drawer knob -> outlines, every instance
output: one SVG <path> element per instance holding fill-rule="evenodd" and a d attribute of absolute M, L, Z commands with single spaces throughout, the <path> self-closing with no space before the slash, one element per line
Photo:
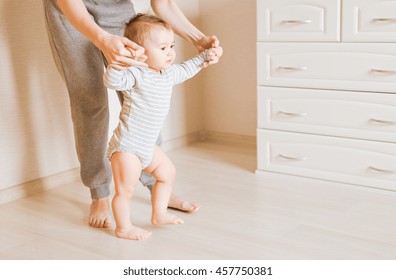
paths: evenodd
<path fill-rule="evenodd" d="M 278 157 L 283 159 L 295 161 L 302 161 L 306 160 L 306 157 L 300 157 L 288 156 L 283 154 L 279 154 Z"/>
<path fill-rule="evenodd" d="M 392 170 L 385 169 L 379 168 L 373 166 L 369 166 L 369 170 L 381 173 L 391 174 L 395 174 L 396 172 L 396 171 Z"/>
<path fill-rule="evenodd" d="M 370 117 L 369 122 L 374 123 L 385 125 L 396 125 L 396 122 L 394 121 L 385 120 L 373 118 L 371 118 Z"/>
<path fill-rule="evenodd" d="M 308 20 L 285 20 L 281 21 L 281 24 L 308 24 L 312 23 L 312 20 L 306 19 Z"/>
<path fill-rule="evenodd" d="M 372 22 L 375 23 L 396 23 L 396 18 L 376 18 L 372 19 Z"/>

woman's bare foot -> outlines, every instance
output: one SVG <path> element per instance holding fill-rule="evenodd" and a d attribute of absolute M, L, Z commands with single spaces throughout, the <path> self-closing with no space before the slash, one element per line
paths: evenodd
<path fill-rule="evenodd" d="M 178 217 L 177 216 L 166 212 L 166 213 L 153 214 L 152 219 L 152 224 L 155 225 L 178 224 L 183 224 L 184 222 L 184 220 Z"/>
<path fill-rule="evenodd" d="M 200 205 L 194 202 L 190 201 L 186 201 L 174 194 L 172 194 L 169 201 L 168 206 L 168 208 L 170 208 L 182 211 L 184 212 L 193 213 L 198 211 L 200 207 Z"/>
<path fill-rule="evenodd" d="M 121 238 L 133 240 L 143 240 L 147 239 L 151 236 L 151 232 L 145 230 L 141 228 L 131 225 L 130 227 L 126 229 L 121 229 L 117 228 L 116 227 L 115 234 L 118 238 Z"/>
<path fill-rule="evenodd" d="M 98 228 L 110 228 L 112 225 L 112 221 L 110 209 L 109 199 L 107 196 L 106 198 L 96 199 L 92 199 L 92 202 L 90 207 L 90 211 L 89 218 L 88 222 L 90 226 Z"/>

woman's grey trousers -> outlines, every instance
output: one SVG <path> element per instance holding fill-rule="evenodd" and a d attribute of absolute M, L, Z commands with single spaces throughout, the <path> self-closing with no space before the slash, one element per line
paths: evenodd
<path fill-rule="evenodd" d="M 112 178 L 109 160 L 105 156 L 108 138 L 109 120 L 108 94 L 102 80 L 105 60 L 100 50 L 73 27 L 59 9 L 55 0 L 43 0 L 47 30 L 50 44 L 56 65 L 66 85 L 70 99 L 71 115 L 73 124 L 76 149 L 81 168 L 81 178 L 84 185 L 90 188 L 91 197 L 96 199 L 109 196 L 109 186 Z M 122 36 L 124 32 L 124 26 L 135 14 L 133 4 L 128 0 L 83 0 L 88 11 L 99 26 L 110 33 Z M 150 175 L 143 172 L 140 179 L 144 186 L 152 186 L 156 180 Z M 118 93 L 120 101 L 122 103 L 122 94 Z M 159 137 L 158 143 L 162 142 Z"/>

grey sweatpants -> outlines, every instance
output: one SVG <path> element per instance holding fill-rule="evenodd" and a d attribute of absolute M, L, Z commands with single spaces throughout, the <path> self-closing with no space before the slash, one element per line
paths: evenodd
<path fill-rule="evenodd" d="M 66 84 L 70 99 L 71 113 L 73 124 L 76 149 L 81 168 L 81 178 L 84 185 L 90 188 L 91 198 L 102 198 L 110 195 L 109 188 L 112 176 L 109 161 L 105 156 L 108 138 L 109 120 L 108 95 L 102 79 L 105 61 L 101 52 L 96 46 L 76 30 L 58 8 L 55 0 L 43 0 L 47 30 L 50 44 L 56 65 Z M 121 36 L 124 32 L 124 26 L 135 14 L 133 4 L 128 0 L 83 0 L 87 9 L 98 25 L 108 32 Z M 155 179 L 150 175 L 143 172 L 140 179 L 143 185 L 150 186 L 155 183 Z M 121 94 L 119 94 L 120 102 L 122 102 Z M 161 142 L 160 137 L 157 143 Z"/>

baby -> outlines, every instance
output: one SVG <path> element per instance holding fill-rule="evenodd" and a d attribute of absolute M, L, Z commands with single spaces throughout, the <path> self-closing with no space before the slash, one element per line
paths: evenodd
<path fill-rule="evenodd" d="M 152 233 L 132 224 L 130 215 L 131 209 L 130 205 L 135 186 L 142 170 L 152 174 L 156 181 L 152 191 L 152 216 L 151 221 L 154 225 L 177 224 L 185 223 L 180 217 L 167 212 L 168 204 L 175 178 L 175 167 L 165 153 L 155 144 L 169 110 L 173 86 L 191 78 L 210 62 L 218 59 L 213 49 L 208 49 L 197 56 L 180 64 L 175 64 L 174 33 L 168 24 L 160 18 L 150 15 L 139 14 L 126 25 L 125 37 L 144 47 L 147 67 L 138 66 L 120 70 L 116 67 L 108 66 L 104 76 L 104 83 L 109 88 L 123 92 L 124 99 L 120 116 L 120 121 L 111 138 L 107 152 L 111 163 L 115 186 L 115 194 L 112 201 L 112 205 L 116 226 L 115 233 L 117 237 L 136 240 L 143 240 L 148 238 Z"/>

